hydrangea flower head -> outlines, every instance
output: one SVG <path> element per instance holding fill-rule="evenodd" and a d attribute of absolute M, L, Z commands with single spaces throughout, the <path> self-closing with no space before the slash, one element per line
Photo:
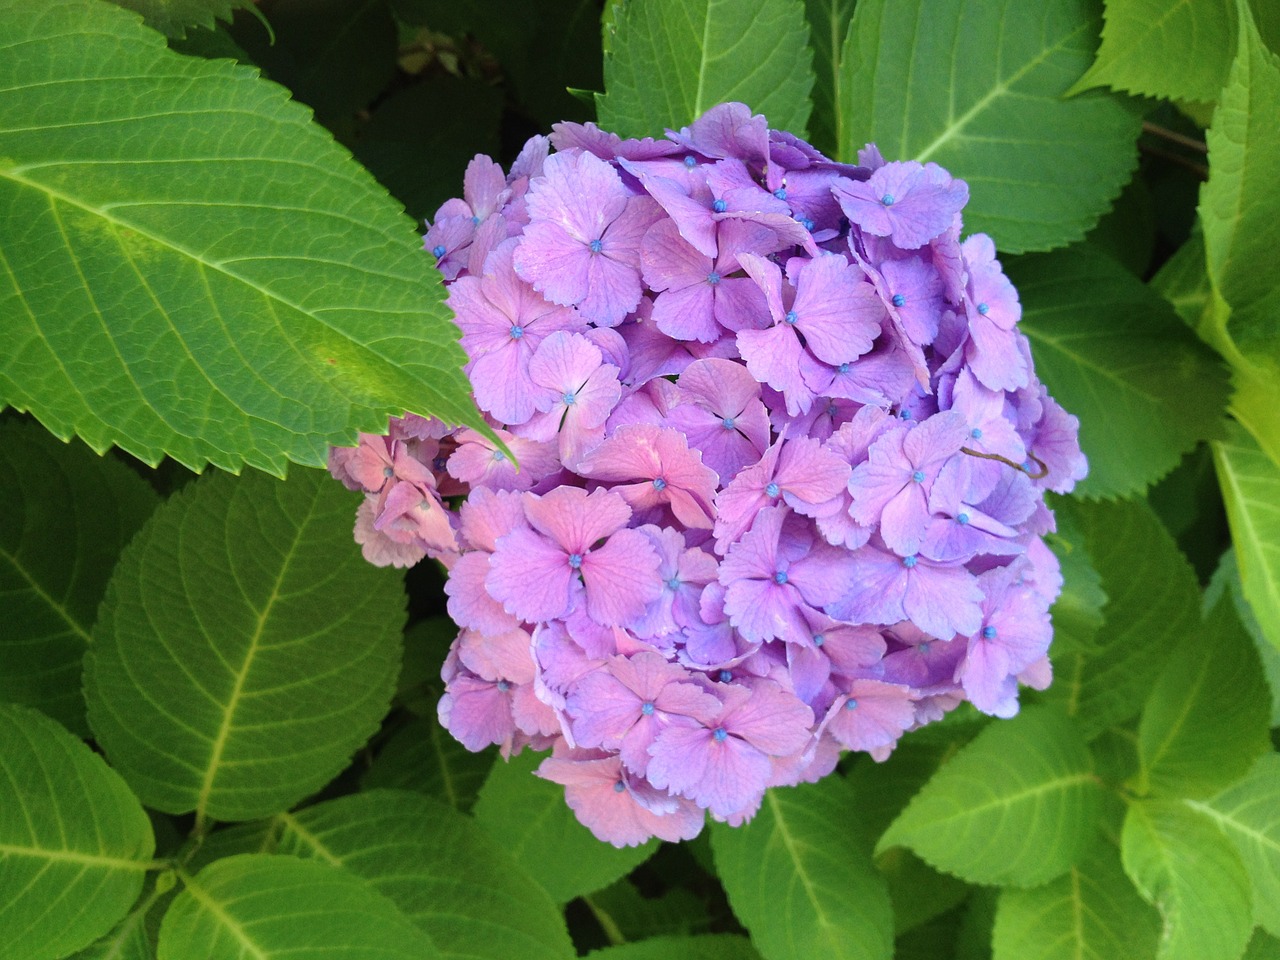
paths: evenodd
<path fill-rule="evenodd" d="M 620 846 L 696 836 L 707 816 L 738 825 L 754 815 L 766 789 L 826 776 L 843 750 L 885 759 L 903 735 L 967 701 L 994 717 L 1017 713 L 1019 686 L 1048 683 L 1049 608 L 1062 586 L 1056 561 L 1042 539 L 1054 526 L 1043 492 L 1067 493 L 1088 469 L 1077 441 L 1078 424 L 1036 380 L 1017 298 L 986 235 L 961 236 L 968 186 L 935 164 L 886 160 L 869 144 L 855 166 L 837 163 L 739 104 L 722 104 L 662 140 L 625 140 L 592 125 L 564 124 L 528 143 L 508 174 L 485 156 L 468 166 L 463 198 L 446 202 L 429 225 L 423 245 L 444 274 L 480 410 L 516 461 L 482 433 L 408 415 L 329 459 L 334 476 L 365 495 L 354 529 L 370 562 L 403 566 L 430 556 L 448 569 L 448 611 L 461 630 L 443 669 L 442 723 L 468 748 L 551 749 L 538 774 L 565 786 L 568 805 L 599 838 Z"/>

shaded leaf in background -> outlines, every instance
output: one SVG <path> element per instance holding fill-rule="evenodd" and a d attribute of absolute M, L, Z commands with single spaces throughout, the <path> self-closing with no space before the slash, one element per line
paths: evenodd
<path fill-rule="evenodd" d="M 0 609 L 5 610 L 0 628 L 0 700 L 35 706 L 79 735 L 87 734 L 79 677 L 99 604 L 122 548 L 154 509 L 159 499 L 143 479 L 115 459 L 96 456 L 80 442 L 62 443 L 36 424 L 15 419 L 0 423 L 0 567 Z"/>
<path fill-rule="evenodd" d="M 196 27 L 212 30 L 218 20 L 229 22 L 235 10 L 249 7 L 254 0 L 110 0 L 115 4 L 141 14 L 147 25 L 173 38 L 184 38 L 189 28 Z"/>
<path fill-rule="evenodd" d="M 843 140 L 843 126 L 849 122 L 851 112 L 859 108 L 842 100 L 845 91 L 841 81 L 844 44 L 855 5 L 853 0 L 805 0 L 805 10 L 810 30 L 810 45 L 813 51 L 815 81 L 812 93 L 813 111 L 808 124 L 811 143 L 828 156 L 835 157 Z"/>
<path fill-rule="evenodd" d="M 351 538 L 352 495 L 319 471 L 297 471 L 286 483 L 255 473 L 239 478 L 213 473 L 186 487 L 159 509 L 126 550 L 104 598 L 85 677 L 90 726 L 110 760 L 148 805 L 173 814 L 195 810 L 198 821 L 254 819 L 288 807 L 332 779 L 376 728 L 388 709 L 398 669 L 405 600 L 397 572 L 369 565 Z"/>
<path fill-rule="evenodd" d="M 176 881 L 172 873 L 150 875 L 144 888 L 144 894 L 125 917 L 107 934 L 84 949 L 73 954 L 68 960 L 155 960 L 152 939 L 148 935 L 148 915 L 152 909 L 160 909 L 156 904 L 172 891 L 172 884 Z M 155 882 L 157 876 L 166 876 L 168 889 L 158 893 Z"/>
<path fill-rule="evenodd" d="M 1150 286 L 1168 300 L 1180 317 L 1192 328 L 1196 328 L 1210 303 L 1211 291 L 1205 260 L 1204 236 L 1196 230 L 1162 266 L 1150 282 Z"/>
<path fill-rule="evenodd" d="M 1211 174 L 1201 190 L 1199 212 L 1204 231 L 1208 271 L 1218 302 L 1200 326 L 1200 334 L 1226 357 L 1234 369 L 1236 391 L 1231 410 L 1248 429 L 1275 463 L 1280 462 L 1280 287 L 1275 281 L 1274 252 L 1280 244 L 1280 194 L 1274 187 L 1280 179 L 1280 109 L 1280 60 L 1261 43 L 1244 0 L 1236 0 L 1241 17 L 1238 48 L 1228 81 L 1206 136 Z"/>
<path fill-rule="evenodd" d="M 1132 273 L 1141 278 L 1146 277 L 1154 253 L 1156 237 L 1155 208 L 1151 190 L 1144 179 L 1137 177 L 1127 184 L 1111 208 L 1087 234 L 1084 242 L 1116 260 Z"/>
<path fill-rule="evenodd" d="M 706 931 L 713 919 L 702 900 L 685 887 L 674 886 L 657 896 L 645 896 L 629 878 L 623 878 L 610 886 L 586 896 L 584 900 L 602 927 L 616 929 L 627 942 L 657 936 L 683 937 Z"/>
<path fill-rule="evenodd" d="M 1202 607 L 1206 612 L 1214 607 L 1225 592 L 1230 596 L 1238 617 L 1250 635 L 1260 658 L 1271 695 L 1271 714 L 1270 727 L 1280 727 L 1280 649 L 1272 645 L 1264 634 L 1250 605 L 1244 597 L 1234 548 L 1224 552 L 1219 565 L 1205 589 L 1202 600 Z"/>
<path fill-rule="evenodd" d="M 1248 775 L 1207 802 L 1190 804 L 1198 811 L 1211 817 L 1234 844 L 1252 884 L 1254 919 L 1274 935 L 1280 937 L 1280 755 L 1269 753 L 1260 758 Z"/>
<path fill-rule="evenodd" d="M 1092 739 L 1108 728 L 1138 714 L 1173 645 L 1199 627 L 1198 586 L 1195 574 L 1149 506 L 1142 500 L 1094 503 L 1060 499 L 1054 507 L 1062 516 L 1072 518 L 1083 532 L 1085 545 L 1109 601 L 1103 609 L 1104 623 L 1096 638 L 1096 648 L 1087 655 L 1073 655 L 1040 699 L 1060 706 L 1074 718 L 1087 739 Z"/>
<path fill-rule="evenodd" d="M 974 883 L 1033 886 L 1052 880 L 1078 862 L 1096 835 L 1099 806 L 1098 785 L 1089 752 L 1074 722 L 1053 710 L 1028 706 L 1014 719 L 989 726 L 936 773 L 879 840 L 878 850 L 897 845 L 907 846 L 933 866 Z"/>
<path fill-rule="evenodd" d="M 592 951 L 586 955 L 589 960 L 760 960 L 760 955 L 745 937 L 728 934 L 708 934 L 687 937 L 661 936 Z"/>
<path fill-rule="evenodd" d="M 1192 565 L 1200 582 L 1208 580 L 1219 565 L 1223 545 L 1231 539 L 1210 443 L 1202 443 L 1182 458 L 1177 467 L 1149 489 L 1146 499 Z"/>
<path fill-rule="evenodd" d="M 718 102 L 740 101 L 768 119 L 770 127 L 803 136 L 811 107 L 808 96 L 814 82 L 804 6 L 799 0 L 645 0 L 621 4 L 613 11 L 615 36 L 604 62 L 604 93 L 595 99 L 600 126 L 626 137 L 660 136 L 665 128 L 682 128 Z"/>
<path fill-rule="evenodd" d="M 1199 440 L 1221 436 L 1221 418 L 1228 394 L 1227 376 L 1219 360 L 1181 322 L 1166 301 L 1113 260 L 1083 246 L 1040 256 L 1020 258 L 1007 266 L 1023 305 L 1022 330 L 1030 340 L 1037 374 L 1058 402 L 1080 420 L 1080 444 L 1089 459 L 1089 474 L 1074 492 L 1085 497 L 1133 496 L 1171 470 Z"/>
<path fill-rule="evenodd" d="M 1280 650 L 1280 466 L 1262 450 L 1253 436 L 1237 424 L 1227 423 L 1227 438 L 1213 443 L 1214 459 L 1226 506 L 1244 596 L 1252 607 L 1263 632 L 1274 646 Z"/>
<path fill-rule="evenodd" d="M 477 423 L 441 288 L 416 235 L 383 191 L 282 89 L 240 66 L 173 54 L 128 11 L 87 0 L 0 0 L 0 46 L 21 45 L 25 55 L 0 58 L 0 310 L 0 401 L 35 414 L 57 436 L 79 435 L 97 451 L 116 444 L 151 464 L 167 453 L 193 469 L 210 462 L 233 471 L 246 464 L 282 475 L 288 461 L 323 466 L 329 443 L 353 443 L 358 430 L 381 432 L 389 415 L 411 411 Z"/>
<path fill-rule="evenodd" d="M 1082 863 L 1047 885 L 1028 889 L 1008 888 L 999 895 L 993 939 L 993 960 L 1154 960 L 1160 931 L 1160 916 L 1139 896 L 1122 869 L 1117 848 L 1107 843 L 1099 843 Z"/>
<path fill-rule="evenodd" d="M 1123 868 L 1144 898 L 1159 909 L 1164 925 L 1157 956 L 1162 960 L 1235 960 L 1243 951 L 1252 931 L 1249 881 L 1236 851 L 1209 817 L 1175 801 L 1138 801 L 1130 806 L 1122 834 Z"/>
<path fill-rule="evenodd" d="M 966 908 L 962 906 L 939 916 L 925 924 L 915 927 L 895 939 L 894 950 L 894 960 L 955 960 L 958 936 L 966 914 Z M 990 960 L 990 950 L 983 960 Z"/>
<path fill-rule="evenodd" d="M 1064 585 L 1051 610 L 1053 638 L 1050 652 L 1054 667 L 1054 684 L 1078 683 L 1078 673 L 1086 659 L 1098 651 L 1096 639 L 1103 622 L 1103 608 L 1108 600 L 1101 584 L 1101 578 L 1089 556 L 1083 531 L 1073 513 L 1060 511 L 1056 515 L 1057 531 L 1047 540 L 1059 562 Z"/>
<path fill-rule="evenodd" d="M 365 789 L 388 788 L 412 790 L 435 798 L 461 811 L 470 810 L 496 759 L 492 751 L 471 753 L 444 729 L 434 717 L 421 717 L 413 720 L 390 737 L 377 755 L 360 782 Z"/>
<path fill-rule="evenodd" d="M 350 870 L 391 901 L 434 942 L 441 957 L 478 960 L 562 960 L 575 956 L 561 913 L 546 892 L 495 842 L 468 817 L 430 798 L 407 792 L 378 790 L 327 801 L 294 813 L 276 815 L 282 827 L 276 852 L 318 859 Z"/>
<path fill-rule="evenodd" d="M 171 904 L 161 924 L 156 960 L 245 960 L 419 960 L 432 960 L 439 955 L 425 935 L 410 923 L 394 904 L 358 877 L 328 864 L 281 856 L 245 854 L 216 861 L 192 877 L 184 877 L 186 888 Z"/>
<path fill-rule="evenodd" d="M 526 750 L 509 761 L 495 761 L 473 810 L 476 822 L 560 903 L 605 888 L 653 855 L 659 843 L 655 839 L 639 847 L 617 848 L 596 839 L 576 818 L 565 802 L 564 787 L 532 775 L 545 756 Z"/>
<path fill-rule="evenodd" d="M 966 900 L 971 888 L 968 884 L 951 875 L 937 871 L 909 851 L 901 847 L 891 847 L 875 859 L 877 867 L 886 880 L 893 909 L 895 938 L 928 922 L 958 906 Z"/>
<path fill-rule="evenodd" d="M 1042 4 L 1011 0 L 862 0 L 858 5 L 843 54 L 842 97 L 851 116 L 840 144 L 840 159 L 851 160 L 864 142 L 876 142 L 886 160 L 934 161 L 970 185 L 970 201 L 963 214 L 966 232 L 988 232 L 1002 251 L 1048 250 L 1080 239 L 1110 205 L 1133 172 L 1140 116 L 1116 97 L 1099 91 L 1065 100 L 1062 95 L 1091 64 L 1099 26 L 1095 5 L 1085 0 L 1047 0 Z"/>
<path fill-rule="evenodd" d="M 834 774 L 818 783 L 767 791 L 759 813 L 748 823 L 736 829 L 719 823 L 710 825 L 716 868 L 736 917 L 750 931 L 752 942 L 766 960 L 804 960 L 818 956 L 832 960 L 887 960 L 892 956 L 893 916 L 886 884 L 869 861 L 855 792 L 845 780 Z"/>
<path fill-rule="evenodd" d="M 1240 622 L 1230 597 L 1223 596 L 1196 629 L 1181 638 L 1147 700 L 1138 729 L 1139 772 L 1134 791 L 1174 797 L 1204 797 L 1243 777 L 1257 758 L 1270 748 L 1269 726 L 1270 696 L 1253 642 Z"/>
<path fill-rule="evenodd" d="M 1225 84 L 1235 50 L 1235 0 L 1105 0 L 1103 37 L 1094 63 L 1073 89 L 1084 90 L 1100 85 L 1146 97 L 1174 100 L 1215 102 Z"/>
<path fill-rule="evenodd" d="M 868 836 L 874 837 L 882 834 L 910 800 L 936 772 L 943 763 L 955 753 L 960 745 L 919 739 L 918 732 L 914 731 L 904 738 L 886 761 L 877 763 L 868 755 L 858 756 L 847 777 L 855 790 L 859 807 L 859 821 Z"/>
<path fill-rule="evenodd" d="M 138 801 L 118 775 L 87 746 L 45 715 L 21 706 L 0 704 L 0 960 L 56 960 L 106 934 L 126 914 L 138 896 L 155 847 L 151 826 Z"/>
<path fill-rule="evenodd" d="M 1255 929 L 1253 936 L 1244 955 L 1240 960 L 1280 960 L 1280 940 L 1259 929 Z"/>

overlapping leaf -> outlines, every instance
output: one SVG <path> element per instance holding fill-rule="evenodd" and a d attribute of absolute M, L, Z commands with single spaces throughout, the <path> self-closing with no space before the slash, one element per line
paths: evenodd
<path fill-rule="evenodd" d="M 853 0 L 805 0 L 805 8 L 810 30 L 810 45 L 813 49 L 815 80 L 812 95 L 814 109 L 809 121 L 810 140 L 817 148 L 834 157 L 843 139 L 842 130 L 856 107 L 843 101 L 845 90 L 841 83 L 844 43 L 855 6 Z"/>
<path fill-rule="evenodd" d="M 1080 239 L 1107 209 L 1133 171 L 1139 120 L 1136 113 L 1112 96 L 1098 91 L 1068 99 L 1062 96 L 1091 63 L 1099 26 L 1095 6 L 1085 0 L 1049 0 L 1043 3 L 969 0 L 864 0 L 858 4 L 843 56 L 843 102 L 849 115 L 840 146 L 840 157 L 849 160 L 864 142 L 875 141 L 886 159 L 933 160 L 970 184 L 970 201 L 964 212 L 966 231 L 989 233 L 1001 249 L 1013 252 L 1050 249 Z"/>
<path fill-rule="evenodd" d="M 1131 805 L 1123 827 L 1122 854 L 1124 869 L 1145 899 L 1159 909 L 1164 923 L 1157 956 L 1161 960 L 1234 960 L 1244 951 L 1252 929 L 1249 882 L 1237 853 L 1210 818 L 1180 803 L 1171 801 L 1143 801 Z"/>
<path fill-rule="evenodd" d="M 299 471 L 285 483 L 257 473 L 238 478 L 214 473 L 187 487 L 157 511 L 125 552 L 108 589 L 85 670 L 90 726 L 110 759 L 148 805 L 174 814 L 195 810 L 198 820 L 254 819 L 287 808 L 337 774 L 385 715 L 394 687 L 404 613 L 403 588 L 394 571 L 369 566 L 350 537 L 352 497 L 318 471 Z"/>
<path fill-rule="evenodd" d="M 325 802 L 292 814 L 280 814 L 277 851 L 337 864 L 357 875 L 392 902 L 434 942 L 441 956 L 458 960 L 503 960 L 514 956 L 526 960 L 567 960 L 575 955 L 560 912 L 547 893 L 505 851 L 466 816 L 430 798 L 403 791 L 376 790 Z"/>
<path fill-rule="evenodd" d="M 854 791 L 839 776 L 831 776 L 819 783 L 767 792 L 760 810 L 749 823 L 737 829 L 713 824 L 712 843 L 717 869 L 736 916 L 750 932 L 752 941 L 765 960 L 800 960 L 817 956 L 838 960 L 875 960 L 892 957 L 893 919 L 887 888 L 866 854 Z"/>
<path fill-rule="evenodd" d="M 527 751 L 507 762 L 495 762 L 475 804 L 474 815 L 480 826 L 515 858 L 518 863 L 546 889 L 557 904 L 606 887 L 649 858 L 657 850 L 657 840 L 632 848 L 615 848 L 596 839 L 576 818 L 565 802 L 563 787 L 532 775 L 544 756 Z"/>
<path fill-rule="evenodd" d="M 138 896 L 155 847 L 152 829 L 143 809 L 122 780 L 88 747 L 46 716 L 24 707 L 0 704 L 0 960 L 55 960 L 89 944 L 119 922 Z"/>
<path fill-rule="evenodd" d="M 0 289 L 0 402 L 31 411 L 58 436 L 77 434 L 99 451 L 115 443 L 150 463 L 167 453 L 189 466 L 255 467 L 282 474 L 288 461 L 322 466 L 330 443 L 351 443 L 358 430 L 383 431 L 387 416 L 409 410 L 477 423 L 438 282 L 407 219 L 376 183 L 280 88 L 239 65 L 175 55 L 132 14 L 97 0 L 1 1 L 0 46 L 23 54 L 0 57 Z"/>
<path fill-rule="evenodd" d="M 252 0 L 110 0 L 115 4 L 135 11 L 141 14 L 148 25 L 169 36 L 179 38 L 184 37 L 188 28 L 193 27 L 214 28 L 216 20 L 229 21 L 235 10 L 250 7 Z"/>
<path fill-rule="evenodd" d="M 1079 860 L 1096 835 L 1099 805 L 1098 786 L 1089 753 L 1073 721 L 1047 708 L 1026 708 L 1018 718 L 989 727 L 937 772 L 880 839 L 879 849 L 905 845 L 936 867 L 975 883 L 1034 886 L 1058 877 Z"/>
<path fill-rule="evenodd" d="M 171 904 L 160 927 L 157 960 L 285 960 L 433 960 L 439 955 L 425 935 L 410 923 L 391 902 L 353 874 L 330 865 L 296 858 L 246 853 L 217 861 L 186 880 L 186 888 Z"/>
<path fill-rule="evenodd" d="M 1037 373 L 1052 395 L 1080 421 L 1080 443 L 1090 462 L 1089 476 L 1076 487 L 1076 493 L 1093 497 L 1129 496 L 1138 493 L 1170 470 L 1198 441 L 1219 436 L 1228 391 L 1226 374 L 1217 358 L 1186 328 L 1166 302 L 1113 260 L 1082 247 L 1041 256 L 1022 258 L 1009 266 L 1009 273 L 1019 290 L 1024 310 L 1021 328 L 1030 340 Z"/>
<path fill-rule="evenodd" d="M 0 608 L 5 611 L 0 643 L 0 700 L 36 706 L 77 733 L 87 733 L 80 687 L 81 663 L 107 581 L 122 549 L 157 504 L 158 498 L 144 480 L 116 461 L 96 456 L 81 443 L 63 444 L 35 424 L 15 421 L 0 424 L 0 537 Z"/>
<path fill-rule="evenodd" d="M 434 717 L 422 717 L 412 721 L 389 738 L 361 780 L 362 787 L 413 790 L 436 798 L 459 810 L 469 810 L 495 761 L 489 752 L 472 753 L 450 735 Z"/>
<path fill-rule="evenodd" d="M 804 8 L 800 0 L 649 0 L 618 5 L 613 12 L 613 39 L 604 61 L 605 93 L 595 98 L 600 126 L 627 136 L 660 136 L 664 129 L 684 127 L 712 106 L 725 101 L 741 101 L 768 118 L 770 126 L 803 136 L 810 109 L 808 94 L 814 82 Z"/>

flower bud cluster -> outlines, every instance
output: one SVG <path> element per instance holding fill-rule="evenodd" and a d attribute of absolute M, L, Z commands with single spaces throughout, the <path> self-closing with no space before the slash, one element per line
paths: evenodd
<path fill-rule="evenodd" d="M 868 145 L 853 165 L 837 163 L 738 104 L 723 104 L 664 140 L 624 140 L 589 125 L 564 124 L 529 142 L 509 172 L 481 156 L 467 168 L 464 195 L 441 206 L 424 242 L 445 277 L 477 403 L 520 467 L 485 435 L 409 415 L 330 458 L 334 475 L 365 494 L 355 531 L 370 562 L 405 566 L 429 555 L 448 568 L 448 611 L 461 630 L 444 666 L 440 720 L 467 748 L 553 749 L 538 774 L 565 786 L 568 803 L 598 837 L 619 845 L 696 836 L 706 815 L 737 824 L 754 814 L 767 787 L 820 779 L 847 749 L 886 758 L 903 733 L 940 718 L 964 700 L 997 717 L 1018 711 L 1018 686 L 1048 684 L 1049 607 L 1062 586 L 1057 564 L 1041 537 L 1054 528 L 1043 491 L 1067 492 L 1086 472 L 1075 421 L 1035 378 L 1016 293 L 985 234 L 960 239 L 967 186 L 933 163 L 886 162 Z"/>

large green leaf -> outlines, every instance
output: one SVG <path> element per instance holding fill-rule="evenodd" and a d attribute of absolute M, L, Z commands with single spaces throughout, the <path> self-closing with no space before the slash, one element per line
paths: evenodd
<path fill-rule="evenodd" d="M 84 744 L 46 716 L 24 707 L 0 704 L 0 960 L 54 960 L 89 944 L 119 922 L 138 896 L 155 847 L 151 826 L 138 801 L 118 775 Z"/>
<path fill-rule="evenodd" d="M 1225 84 L 1233 56 L 1236 24 L 1234 0 L 1106 0 L 1101 44 L 1094 64 L 1076 86 L 1079 91 L 1100 85 L 1158 99 L 1215 102 Z"/>
<path fill-rule="evenodd" d="M 1200 326 L 1200 333 L 1233 364 L 1237 389 L 1231 409 L 1276 463 L 1280 464 L 1280 314 L 1280 284 L 1276 280 L 1273 254 L 1280 242 L 1280 195 L 1274 187 L 1280 177 L 1280 94 L 1280 59 L 1262 44 L 1245 3 L 1237 0 L 1240 15 L 1238 51 L 1207 136 L 1211 175 L 1201 189 L 1199 213 L 1204 232 L 1208 272 L 1219 301 Z"/>
<path fill-rule="evenodd" d="M 1181 322 L 1167 302 L 1116 262 L 1083 246 L 1046 255 L 1022 258 L 1009 265 L 1009 274 L 1019 289 L 1024 311 L 1021 328 L 1030 340 L 1037 373 L 1057 400 L 1080 420 L 1080 443 L 1090 462 L 1090 473 L 1075 491 L 1087 497 L 1132 496 L 1175 467 L 1181 456 L 1201 440 L 1221 436 L 1221 418 L 1228 395 L 1227 376 L 1219 360 Z"/>
<path fill-rule="evenodd" d="M 683 937 L 671 936 L 652 937 L 639 941 L 592 951 L 586 955 L 591 960 L 759 960 L 760 956 L 745 937 L 726 934 L 714 934 Z"/>
<path fill-rule="evenodd" d="M 1262 631 L 1274 646 L 1280 649 L 1280 466 L 1263 451 L 1253 436 L 1237 424 L 1228 423 L 1226 439 L 1213 443 L 1214 459 L 1225 502 L 1244 595 L 1252 607 Z"/>
<path fill-rule="evenodd" d="M 1248 776 L 1205 803 L 1191 802 L 1194 808 L 1211 817 L 1233 842 L 1240 855 L 1254 891 L 1253 906 L 1255 919 L 1271 933 L 1280 937 L 1280 755 L 1269 753 L 1261 757 Z"/>
<path fill-rule="evenodd" d="M 1139 117 L 1115 96 L 1097 91 L 1067 100 L 1062 95 L 1091 63 L 1099 25 L 1095 5 L 1089 0 L 1047 0 L 1039 4 L 1018 0 L 860 0 L 843 54 L 842 102 L 850 115 L 839 149 L 848 160 L 865 141 L 876 142 L 886 160 L 934 161 L 969 183 L 970 201 L 964 212 L 966 230 L 988 232 L 1001 249 L 1013 252 L 1050 249 L 1079 239 L 1100 218 L 1128 180 L 1135 164 Z"/>
<path fill-rule="evenodd" d="M 852 787 L 837 775 L 818 783 L 767 791 L 759 813 L 746 825 L 738 828 L 717 824 L 712 826 L 712 845 L 718 874 L 737 918 L 750 932 L 752 941 L 765 960 L 797 960 L 819 956 L 833 960 L 875 960 L 892 957 L 893 917 L 887 886 L 870 861 L 858 819 L 858 804 Z"/>
<path fill-rule="evenodd" d="M 0 608 L 5 609 L 5 623 L 0 632 L 0 700 L 36 706 L 78 734 L 87 734 L 79 679 L 98 605 L 121 549 L 155 507 L 159 499 L 142 478 L 114 460 L 96 456 L 80 443 L 64 444 L 34 423 L 11 421 L 0 424 L 0 499 L 6 506 L 0 513 Z"/>
<path fill-rule="evenodd" d="M 1048 885 L 1027 889 L 1006 888 L 999 896 L 993 940 L 993 960 L 1154 960 L 1160 929 L 1160 916 L 1139 897 L 1122 869 L 1117 849 L 1109 843 L 1099 843 L 1085 860 Z"/>
<path fill-rule="evenodd" d="M 464 358 L 442 302 L 443 291 L 408 221 L 375 182 L 281 89 L 245 67 L 173 54 L 134 15 L 98 0 L 0 0 L 0 47 L 23 51 L 0 59 L 0 309 L 0 401 L 33 413 L 60 437 L 77 434 L 99 451 L 115 443 L 151 464 L 167 453 L 189 466 L 257 467 L 282 475 L 288 461 L 322 466 L 329 444 L 353 443 L 357 430 L 384 431 L 387 416 L 408 410 L 478 423 L 460 367 Z"/>
<path fill-rule="evenodd" d="M 167 895 L 171 895 L 176 878 L 172 871 L 149 877 L 145 894 L 127 915 L 108 933 L 89 946 L 73 955 L 69 960 L 155 960 L 152 939 L 148 934 L 148 915 L 156 904 Z M 165 885 L 159 888 L 155 882 L 157 876 L 165 878 Z"/>
<path fill-rule="evenodd" d="M 157 960 L 359 960 L 432 960 L 439 955 L 425 935 L 409 922 L 394 904 L 358 877 L 327 864 L 264 854 L 244 854 L 217 861 L 186 880 L 186 889 L 175 898 L 161 923 Z"/>
<path fill-rule="evenodd" d="M 1182 638 L 1147 700 L 1138 731 L 1140 769 L 1135 785 L 1136 792 L 1178 797 L 1201 797 L 1211 794 L 1241 777 L 1270 746 L 1269 728 L 1270 696 L 1254 645 L 1236 614 L 1230 597 L 1223 596 L 1199 628 Z"/>
<path fill-rule="evenodd" d="M 235 10 L 250 7 L 253 0 L 110 0 L 115 4 L 141 13 L 147 24 L 171 37 L 180 38 L 185 36 L 188 28 L 193 27 L 214 28 L 217 20 L 229 21 Z"/>
<path fill-rule="evenodd" d="M 85 668 L 90 727 L 110 759 L 148 805 L 174 814 L 195 810 L 198 821 L 254 819 L 287 808 L 334 777 L 375 729 L 389 706 L 399 662 L 399 638 L 404 619 L 403 587 L 395 571 L 369 566 L 350 537 L 352 496 L 319 471 L 299 471 L 285 483 L 257 473 L 238 478 L 214 473 L 190 485 L 160 508 L 128 547 L 108 589 Z"/>
<path fill-rule="evenodd" d="M 1280 960 L 1280 940 L 1266 933 L 1260 929 L 1255 929 L 1254 934 L 1244 955 L 1240 960 Z"/>
<path fill-rule="evenodd" d="M 658 136 L 665 129 L 685 126 L 711 107 L 726 101 L 741 101 L 768 118 L 770 126 L 803 136 L 810 109 L 808 96 L 814 80 L 803 4 L 798 0 L 646 0 L 621 4 L 613 12 L 614 37 L 604 61 L 605 93 L 595 97 L 599 124 L 624 136 Z"/>
<path fill-rule="evenodd" d="M 532 775 L 544 757 L 527 750 L 508 762 L 495 762 L 472 811 L 479 825 L 514 857 L 550 894 L 558 904 L 606 887 L 649 858 L 658 849 L 656 839 L 637 847 L 616 848 L 595 838 L 566 805 L 563 787 Z"/>
<path fill-rule="evenodd" d="M 1205 260 L 1204 235 L 1197 229 L 1161 267 L 1149 284 L 1170 303 L 1181 318 L 1192 328 L 1196 328 L 1210 303 L 1211 291 Z"/>
<path fill-rule="evenodd" d="M 468 817 L 437 801 L 411 792 L 378 790 L 328 801 L 292 814 L 276 815 L 281 828 L 276 851 L 317 859 L 349 869 L 390 900 L 434 942 L 441 956 L 458 960 L 562 960 L 575 956 L 561 913 L 546 892 L 495 842 Z"/>
<path fill-rule="evenodd" d="M 1174 801 L 1140 801 L 1131 805 L 1123 827 L 1122 854 L 1124 869 L 1145 899 L 1157 907 L 1164 921 L 1158 954 L 1159 960 L 1237 960 L 1244 951 L 1252 929 L 1249 882 L 1236 851 L 1209 817 Z"/>
<path fill-rule="evenodd" d="M 1084 544 L 1100 576 L 1102 588 L 1109 598 L 1103 610 L 1104 622 L 1091 648 L 1070 648 L 1063 661 L 1055 661 L 1055 682 L 1041 696 L 1072 714 L 1088 739 L 1138 714 L 1170 651 L 1179 640 L 1199 629 L 1198 584 L 1194 572 L 1145 500 L 1095 503 L 1061 500 L 1055 509 L 1074 520 L 1084 534 Z"/>
<path fill-rule="evenodd" d="M 491 752 L 472 753 L 449 734 L 435 717 L 420 717 L 410 722 L 387 740 L 361 780 L 363 788 L 387 788 L 411 790 L 434 797 L 461 811 L 470 810 L 495 760 Z"/>
<path fill-rule="evenodd" d="M 1034 887 L 1060 875 L 1078 861 L 1096 835 L 1099 806 L 1098 785 L 1089 753 L 1076 725 L 1068 718 L 1048 708 L 1025 708 L 1017 718 L 990 726 L 938 771 L 879 840 L 879 850 L 896 845 L 907 846 L 935 867 L 976 883 Z"/>
<path fill-rule="evenodd" d="M 841 81 L 844 44 L 855 6 L 853 0 L 805 0 L 805 8 L 810 30 L 816 80 L 812 91 L 813 111 L 809 121 L 810 139 L 814 145 L 833 157 L 844 139 L 842 131 L 853 108 L 843 101 L 845 91 Z"/>

